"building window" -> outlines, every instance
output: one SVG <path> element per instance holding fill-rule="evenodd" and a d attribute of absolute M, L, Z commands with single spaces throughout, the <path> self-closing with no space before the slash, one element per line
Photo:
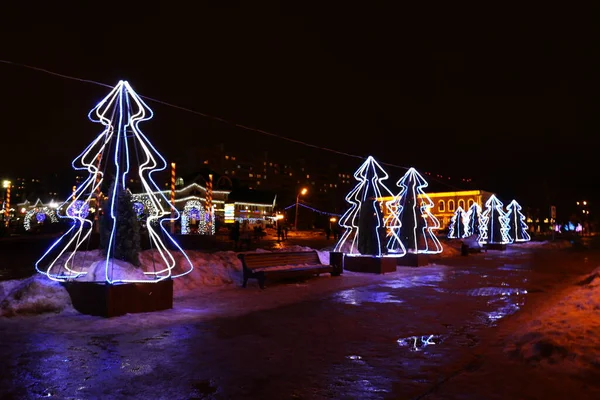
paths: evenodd
<path fill-rule="evenodd" d="M 458 207 L 462 208 L 464 211 L 465 207 L 465 204 L 463 199 L 460 199 L 458 202 Z"/>
<path fill-rule="evenodd" d="M 444 200 L 440 200 L 438 203 L 438 211 L 440 212 L 444 212 L 445 210 L 445 204 Z"/>
<path fill-rule="evenodd" d="M 474 200 L 473 199 L 469 199 L 467 204 L 468 204 L 469 209 L 474 203 Z"/>
<path fill-rule="evenodd" d="M 449 200 L 448 203 L 448 211 L 453 212 L 455 211 L 455 204 L 454 200 Z"/>

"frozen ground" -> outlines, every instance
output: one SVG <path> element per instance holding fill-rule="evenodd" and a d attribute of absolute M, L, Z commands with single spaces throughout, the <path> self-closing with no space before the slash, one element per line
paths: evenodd
<path fill-rule="evenodd" d="M 527 244 L 504 252 L 490 252 L 467 257 L 437 258 L 434 265 L 418 269 L 400 268 L 396 273 L 379 276 L 345 272 L 341 277 L 324 276 L 303 282 L 275 284 L 260 292 L 255 282 L 246 289 L 239 288 L 239 266 L 233 254 L 213 254 L 187 283 L 178 283 L 174 309 L 158 313 L 131 315 L 110 319 L 83 316 L 73 311 L 55 286 L 44 280 L 12 281 L 1 285 L 2 309 L 15 316 L 0 318 L 0 358 L 0 398 L 153 398 L 176 399 L 203 398 L 347 398 L 351 399 L 408 398 L 561 398 L 560 384 L 567 388 L 572 399 L 598 395 L 597 379 L 598 327 L 594 314 L 600 293 L 595 275 L 587 275 L 598 264 L 596 253 L 575 253 Z M 46 313 L 36 316 L 19 316 L 15 306 L 20 302 L 25 310 L 29 299 L 36 299 L 31 310 L 63 309 L 58 313 Z M 53 307 L 42 307 L 46 300 L 54 299 Z M 19 293 L 18 286 L 30 288 Z M 212 269 L 214 277 L 205 277 Z"/>

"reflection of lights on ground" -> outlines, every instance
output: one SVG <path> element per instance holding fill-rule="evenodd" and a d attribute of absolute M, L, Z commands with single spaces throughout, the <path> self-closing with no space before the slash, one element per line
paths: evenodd
<path fill-rule="evenodd" d="M 403 288 L 407 288 L 421 286 L 436 286 L 436 284 L 443 281 L 444 277 L 444 273 L 434 273 L 436 274 L 420 275 L 409 277 L 402 277 L 399 279 L 395 279 L 387 282 L 381 283 L 381 286 L 388 287 L 394 289 Z"/>
<path fill-rule="evenodd" d="M 340 302 L 351 305 L 360 305 L 363 303 L 402 303 L 403 301 L 394 297 L 394 296 L 387 292 L 370 291 L 363 289 L 347 289 L 349 290 L 344 290 L 334 295 L 334 299 Z"/>
<path fill-rule="evenodd" d="M 442 342 L 441 336 L 437 335 L 426 335 L 424 336 L 413 336 L 405 338 L 401 338 L 397 340 L 398 345 L 402 347 L 408 347 L 412 351 L 421 351 L 429 346 L 438 344 Z"/>

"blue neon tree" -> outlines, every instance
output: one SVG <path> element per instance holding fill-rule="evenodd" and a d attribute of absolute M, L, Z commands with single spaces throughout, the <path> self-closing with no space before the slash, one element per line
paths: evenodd
<path fill-rule="evenodd" d="M 102 101 L 89 112 L 88 119 L 103 125 L 103 130 L 72 163 L 74 170 L 87 172 L 88 176 L 68 200 L 58 208 L 67 211 L 59 217 L 71 219 L 71 228 L 53 244 L 36 264 L 37 271 L 46 275 L 51 279 L 60 281 L 77 279 L 87 275 L 85 250 L 92 231 L 98 231 L 100 222 L 104 223 L 102 230 L 106 232 L 103 282 L 109 283 L 130 282 L 156 282 L 185 275 L 193 269 L 191 261 L 169 233 L 166 225 L 179 218 L 179 213 L 170 204 L 153 178 L 153 174 L 166 169 L 167 163 L 138 127 L 139 123 L 151 119 L 154 114 L 126 81 L 120 81 Z M 114 276 L 115 265 L 120 258 L 118 248 L 123 240 L 135 240 L 122 236 L 123 228 L 127 223 L 124 219 L 131 219 L 131 213 L 125 212 L 119 198 L 127 197 L 132 188 L 144 195 L 150 205 L 146 211 L 147 246 L 155 250 L 152 254 L 152 267 L 141 266 L 142 273 L 137 275 L 148 279 Z M 93 203 L 98 208 L 105 204 L 100 218 L 91 215 L 89 206 Z M 183 256 L 176 262 L 172 249 L 178 251 Z M 176 218 L 167 218 L 172 212 Z M 167 241 L 172 245 L 167 247 Z"/>
<path fill-rule="evenodd" d="M 482 215 L 485 222 L 486 228 L 482 233 L 481 238 L 484 243 L 506 244 L 511 242 L 508 232 L 509 230 L 509 222 L 503 208 L 503 203 L 494 195 L 492 195 L 485 204 L 486 208 Z"/>
<path fill-rule="evenodd" d="M 514 200 L 507 205 L 507 217 L 509 224 L 509 236 L 512 242 L 523 242 L 530 241 L 531 238 L 527 231 L 528 227 L 525 221 L 525 216 L 521 213 L 522 208 L 516 200 Z"/>
<path fill-rule="evenodd" d="M 477 236 L 479 242 L 483 241 L 482 240 L 483 233 L 486 229 L 486 222 L 482 214 L 482 210 L 478 203 L 473 203 L 469 209 L 466 216 L 466 228 L 465 237 L 475 235 Z"/>
<path fill-rule="evenodd" d="M 412 253 L 440 253 L 444 249 L 433 231 L 440 228 L 439 220 L 430 212 L 434 204 L 424 191 L 428 184 L 425 180 L 414 168 L 410 168 L 396 184 L 402 189 L 390 205 L 398 214 L 398 226 L 389 225 L 391 230 L 399 237 L 405 251 Z M 390 252 L 403 251 L 399 248 L 397 242 L 391 236 L 387 245 Z"/>
<path fill-rule="evenodd" d="M 467 228 L 468 222 L 467 217 L 467 213 L 459 206 L 455 211 L 453 216 L 451 219 L 449 226 L 448 238 L 453 239 L 459 239 L 465 236 Z"/>
<path fill-rule="evenodd" d="M 355 179 L 359 182 L 356 186 L 346 197 L 346 201 L 350 203 L 350 207 L 340 219 L 339 225 L 346 230 L 335 247 L 334 251 L 343 252 L 349 255 L 367 255 L 379 257 L 386 253 L 385 241 L 386 229 L 384 224 L 381 198 L 385 196 L 392 196 L 391 192 L 382 181 L 388 178 L 387 174 L 371 155 L 354 174 Z"/>

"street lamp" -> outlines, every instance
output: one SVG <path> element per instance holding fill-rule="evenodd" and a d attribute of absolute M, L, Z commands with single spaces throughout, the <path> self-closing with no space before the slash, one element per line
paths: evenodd
<path fill-rule="evenodd" d="M 298 194 L 296 199 L 295 218 L 294 230 L 297 231 L 298 214 L 299 202 L 299 197 L 300 195 L 304 195 L 307 193 L 308 189 L 306 188 L 302 188 L 300 192 Z"/>

